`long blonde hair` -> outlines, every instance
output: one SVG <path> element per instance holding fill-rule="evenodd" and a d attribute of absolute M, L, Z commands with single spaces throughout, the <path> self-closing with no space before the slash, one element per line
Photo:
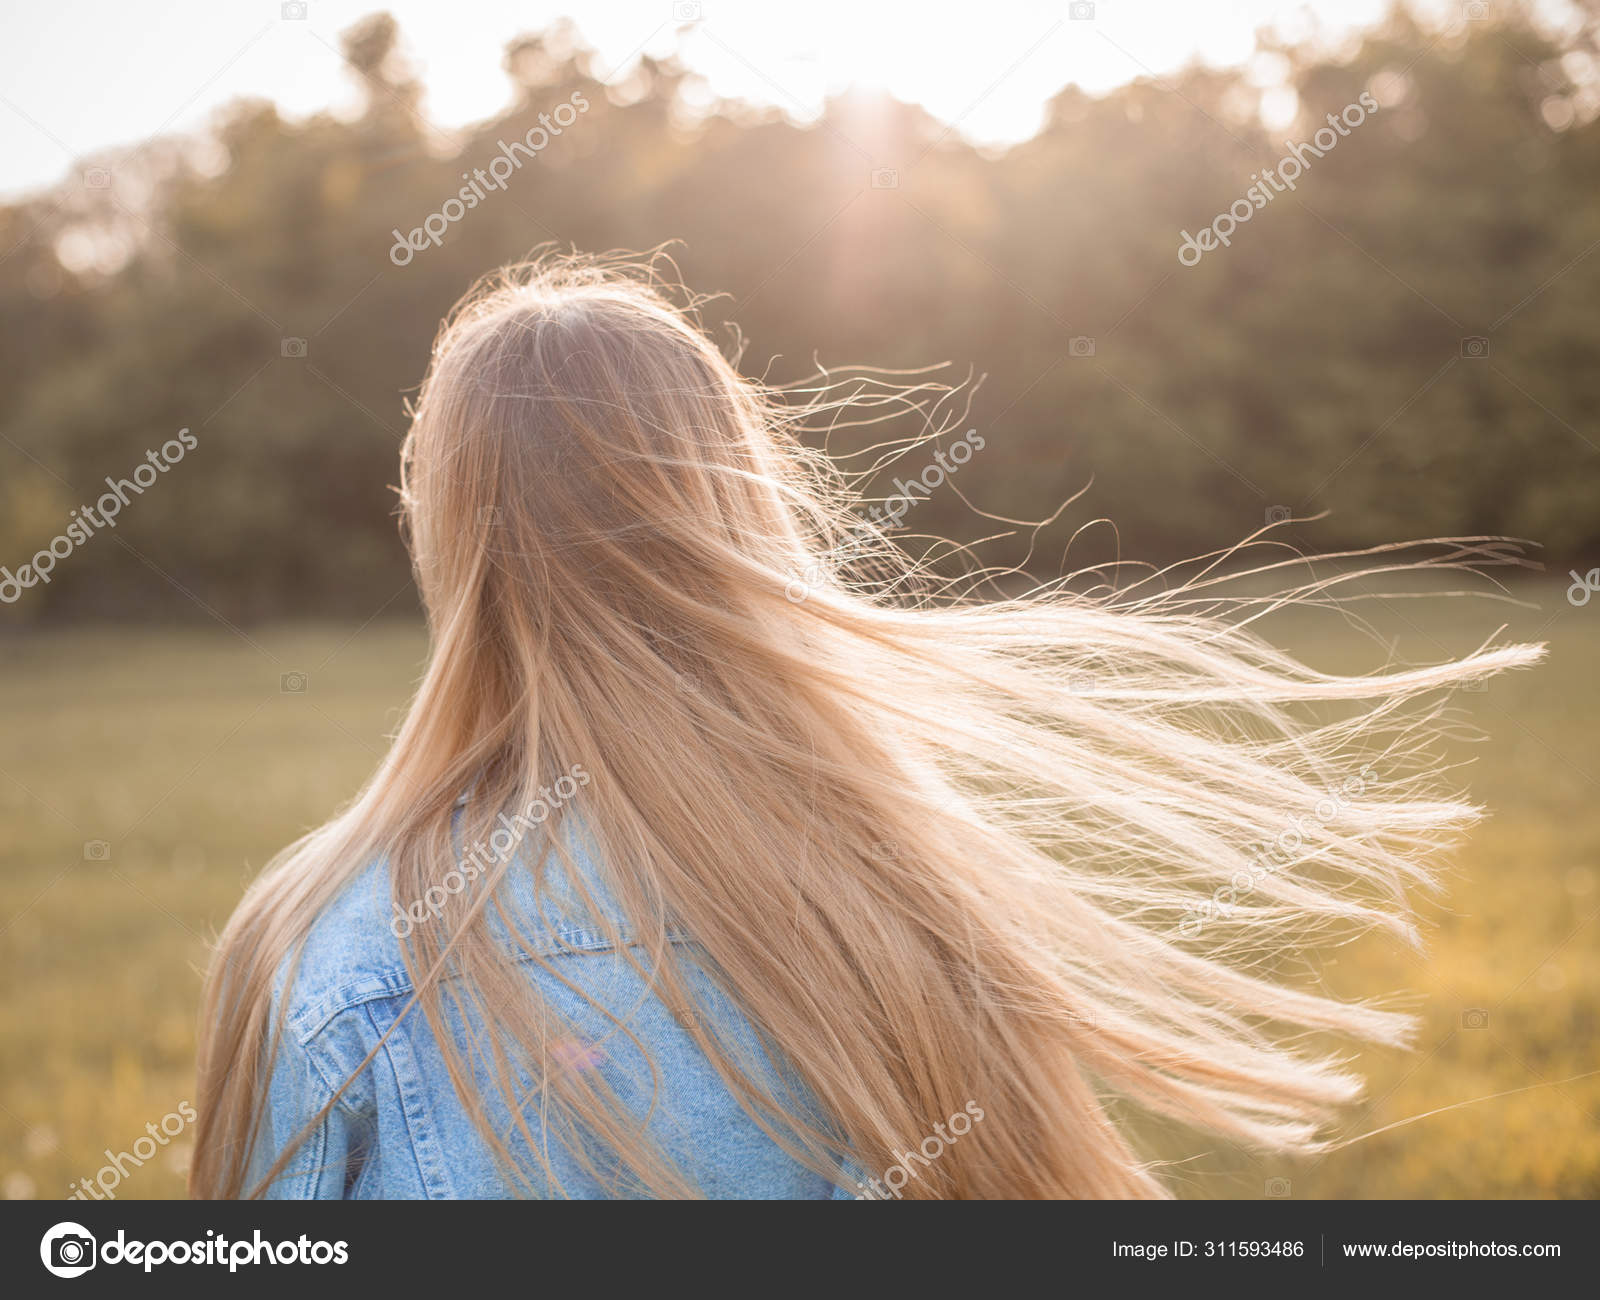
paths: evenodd
<path fill-rule="evenodd" d="M 1490 647 L 1452 663 L 1345 678 L 1311 670 L 1254 635 L 1248 602 L 1226 607 L 1210 593 L 1211 573 L 1087 595 L 1055 582 L 1010 595 L 938 586 L 860 515 L 848 482 L 798 435 L 794 404 L 742 377 L 649 267 L 596 258 L 546 257 L 480 285 L 440 332 L 403 454 L 401 499 L 433 649 L 415 700 L 377 774 L 348 808 L 283 854 L 252 886 L 220 939 L 203 1010 L 194 1195 L 242 1196 L 276 1038 L 274 980 L 322 909 L 363 866 L 386 857 L 398 906 L 422 896 L 469 843 L 577 763 L 589 777 L 580 812 L 635 946 L 624 949 L 691 1030 L 741 1105 L 798 1160 L 836 1180 L 885 1170 L 944 1119 L 976 1100 L 986 1120 L 906 1183 L 904 1196 L 1162 1196 L 1163 1183 L 1126 1137 L 1125 1105 L 1265 1149 L 1310 1151 L 1361 1085 L 1322 1033 L 1402 1042 L 1406 1017 L 1273 977 L 1266 962 L 1297 944 L 1378 926 L 1406 935 L 1434 854 L 1476 811 L 1440 786 L 1434 749 L 1445 688 L 1538 657 L 1534 646 Z M 655 1194 L 697 1191 L 598 1072 L 564 1069 L 551 1048 L 569 1031 L 496 936 L 502 862 L 402 945 L 420 1006 L 444 1051 L 459 1097 L 520 1193 L 551 1176 L 526 1115 L 585 1160 Z M 694 959 L 803 1079 L 817 1106 L 789 1094 L 695 1008 Z M 525 864 L 566 856 L 562 809 L 524 847 Z M 462 1052 L 450 1028 L 466 1012 L 484 1051 Z M 1436 557 L 1450 564 L 1495 548 L 1465 543 Z M 471 789 L 463 826 L 451 831 L 458 796 Z M 498 1132 L 490 1113 L 512 1115 L 519 1135 Z"/>

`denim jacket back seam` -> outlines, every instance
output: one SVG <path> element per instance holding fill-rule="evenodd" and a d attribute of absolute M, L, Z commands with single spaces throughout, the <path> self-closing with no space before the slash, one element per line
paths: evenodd
<path fill-rule="evenodd" d="M 393 966 L 368 974 L 291 1008 L 287 1021 L 293 1025 L 300 1045 L 306 1047 L 343 1013 L 367 1003 L 405 995 L 415 991 L 409 973 L 403 966 Z M 521 948 L 513 958 L 520 966 L 547 957 L 600 953 L 639 945 L 627 927 L 619 924 L 620 942 L 598 931 L 584 928 L 572 928 L 551 934 L 534 949 Z M 682 930 L 670 929 L 665 937 L 670 944 L 689 944 L 693 941 Z"/>

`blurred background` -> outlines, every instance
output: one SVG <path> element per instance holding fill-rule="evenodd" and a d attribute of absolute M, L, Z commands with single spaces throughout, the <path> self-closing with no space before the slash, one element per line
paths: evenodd
<path fill-rule="evenodd" d="M 208 940 L 270 854 L 346 801 L 377 762 L 426 649 L 393 513 L 398 441 L 440 317 L 476 276 L 543 245 L 640 250 L 666 242 L 710 329 L 769 383 L 801 382 L 822 364 L 922 368 L 968 389 L 982 446 L 907 516 L 906 532 L 984 542 L 983 558 L 1045 576 L 1118 558 L 1161 563 L 1229 546 L 1261 529 L 1306 551 L 1469 533 L 1527 538 L 1533 561 L 1487 600 L 1394 601 L 1367 611 L 1368 627 L 1300 610 L 1265 629 L 1319 665 L 1358 671 L 1464 651 L 1496 632 L 1552 644 L 1547 666 L 1461 695 L 1463 780 L 1492 817 L 1454 861 L 1450 897 L 1430 911 L 1427 956 L 1375 943 L 1302 956 L 1307 973 L 1349 993 L 1399 990 L 1422 1019 L 1416 1052 L 1363 1054 L 1372 1087 L 1347 1136 L 1419 1118 L 1313 1162 L 1272 1161 L 1154 1128 L 1143 1135 L 1189 1196 L 1600 1196 L 1600 1038 L 1600 816 L 1596 812 L 1600 525 L 1600 3 L 1072 3 L 723 5 L 651 0 L 567 10 L 552 4 L 171 3 L 158 8 L 67 0 L 0 18 L 0 979 L 0 1194 L 17 1197 L 181 1195 L 192 1087 L 193 1017 Z M 1041 519 L 1084 493 L 1038 537 L 991 518 Z M 930 460 L 927 448 L 883 473 L 877 495 Z"/>

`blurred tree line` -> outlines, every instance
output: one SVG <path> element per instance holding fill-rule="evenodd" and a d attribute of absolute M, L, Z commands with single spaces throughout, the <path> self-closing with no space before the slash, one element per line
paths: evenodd
<path fill-rule="evenodd" d="M 704 85 L 677 60 L 647 60 L 613 83 L 567 25 L 513 41 L 505 55 L 511 104 L 499 118 L 450 135 L 430 127 L 394 21 L 377 14 L 344 34 L 345 57 L 366 91 L 360 117 L 285 121 L 268 102 L 236 103 L 206 140 L 158 140 L 0 212 L 0 564 L 15 570 L 181 428 L 199 443 L 168 476 L 0 613 L 0 624 L 50 617 L 196 614 L 195 598 L 231 619 L 406 607 L 408 571 L 393 519 L 397 443 L 440 316 L 476 276 L 547 241 L 589 250 L 647 249 L 669 239 L 688 285 L 726 294 L 704 308 L 708 324 L 741 327 L 747 371 L 777 383 L 850 362 L 905 368 L 950 361 L 949 379 L 986 375 L 966 422 L 985 436 L 971 467 L 907 516 L 907 531 L 976 539 L 1003 527 L 975 513 L 1038 519 L 1093 481 L 1035 558 L 1053 572 L 1073 527 L 1099 515 L 1115 521 L 1121 554 L 1159 560 L 1230 544 L 1284 513 L 1330 515 L 1287 536 L 1314 547 L 1478 531 L 1530 537 L 1561 567 L 1600 559 L 1600 314 L 1592 310 L 1600 262 L 1600 70 L 1593 20 L 1556 33 L 1499 4 L 1495 19 L 1441 32 L 1399 10 L 1349 49 L 1272 49 L 1301 107 L 1292 126 L 1263 127 L 1259 76 L 1200 68 L 1096 97 L 1064 88 L 1035 137 L 1000 154 L 980 152 L 918 108 L 854 92 L 830 101 L 821 122 L 797 127 L 776 110 L 708 101 Z M 1197 232 L 1248 190 L 1256 176 L 1366 90 L 1381 108 L 1195 267 L 1179 263 L 1180 231 Z M 390 250 L 513 141 L 577 94 L 588 111 L 402 266 Z M 1028 538 L 1018 535 L 985 553 L 996 562 L 1022 559 Z M 925 447 L 885 473 L 877 491 L 931 459 Z"/>

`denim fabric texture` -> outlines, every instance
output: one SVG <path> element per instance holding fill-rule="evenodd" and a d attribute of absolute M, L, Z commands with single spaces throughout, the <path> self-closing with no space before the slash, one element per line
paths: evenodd
<path fill-rule="evenodd" d="M 247 1186 L 255 1187 L 285 1144 L 311 1122 L 385 1035 L 390 1035 L 265 1192 L 272 1199 L 501 1198 L 516 1194 L 455 1093 L 437 1039 L 419 1008 L 405 1013 L 413 987 L 402 958 L 387 864 L 380 860 L 359 873 L 314 923 L 291 988 L 285 990 L 287 962 L 279 974 L 273 1014 L 286 1004 L 285 1027 L 272 1066 L 262 1127 L 252 1152 Z M 578 1034 L 556 1047 L 565 1067 L 601 1070 L 617 1095 L 642 1116 L 652 1103 L 652 1076 L 639 1047 L 563 980 L 586 992 L 646 1046 L 660 1073 L 649 1132 L 707 1198 L 851 1199 L 855 1194 L 799 1164 L 756 1124 L 726 1088 L 704 1052 L 592 914 L 586 912 L 553 855 L 537 892 L 524 862 L 514 861 L 499 892 L 518 921 L 516 951 L 528 981 L 573 1022 Z M 613 1153 L 590 1151 L 598 1176 L 555 1136 L 542 1130 L 536 1094 L 525 1108 L 528 1124 L 558 1178 L 559 1189 L 542 1176 L 533 1194 L 595 1200 L 632 1195 Z M 676 936 L 690 962 L 700 1013 L 714 1018 L 718 1035 L 768 1060 L 755 1030 L 696 964 L 691 940 Z M 594 901 L 629 942 L 590 845 L 575 828 L 566 843 Z M 768 1077 L 816 1114 L 810 1095 L 792 1070 L 775 1065 Z M 525 1142 L 504 1115 L 494 1117 L 520 1156 Z M 453 1027 L 463 1051 L 478 1037 L 457 1018 Z M 536 952 L 555 966 L 560 979 L 531 959 Z M 498 1097 L 486 1072 L 487 1097 Z"/>

